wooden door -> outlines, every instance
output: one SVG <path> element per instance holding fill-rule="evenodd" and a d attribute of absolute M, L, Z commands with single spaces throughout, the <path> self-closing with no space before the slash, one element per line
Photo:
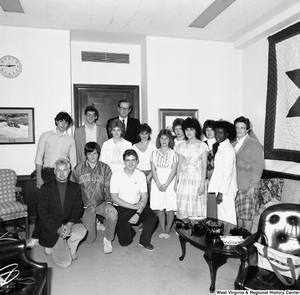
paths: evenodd
<path fill-rule="evenodd" d="M 93 104 L 95 108 L 99 111 L 99 117 L 97 123 L 105 127 L 108 119 L 118 116 L 118 112 L 117 107 L 119 100 L 124 99 L 128 100 L 132 105 L 132 110 L 129 116 L 139 119 L 139 86 L 119 85 L 98 85 L 78 84 L 74 84 L 74 97 L 75 119 L 75 127 L 83 126 L 84 122 L 84 109 L 89 105 Z"/>

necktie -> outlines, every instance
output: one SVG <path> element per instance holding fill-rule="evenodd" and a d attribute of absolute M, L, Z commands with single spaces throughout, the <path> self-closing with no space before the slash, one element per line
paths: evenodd
<path fill-rule="evenodd" d="M 218 150 L 219 144 L 218 142 L 217 142 L 213 144 L 213 152 L 214 156 L 215 156 Z"/>
<path fill-rule="evenodd" d="M 125 131 L 126 129 L 125 120 L 124 119 L 122 120 L 124 127 Z"/>

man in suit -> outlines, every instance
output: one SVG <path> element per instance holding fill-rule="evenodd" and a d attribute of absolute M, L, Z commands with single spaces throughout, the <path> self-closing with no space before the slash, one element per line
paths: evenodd
<path fill-rule="evenodd" d="M 112 136 L 109 132 L 109 126 L 111 122 L 115 119 L 120 119 L 123 123 L 125 126 L 125 133 L 124 138 L 132 143 L 132 145 L 138 142 L 137 132 L 139 128 L 140 124 L 139 120 L 138 119 L 129 117 L 132 107 L 131 103 L 125 99 L 123 99 L 118 102 L 118 107 L 119 117 L 112 118 L 107 121 L 107 125 L 106 126 L 108 137 L 111 138 Z"/>
<path fill-rule="evenodd" d="M 41 191 L 39 199 L 38 210 L 42 222 L 39 240 L 40 245 L 45 246 L 45 254 L 48 255 L 52 254 L 53 259 L 56 264 L 63 268 L 65 268 L 71 265 L 72 261 L 77 259 L 77 249 L 79 242 L 86 236 L 86 228 L 80 223 L 80 219 L 83 213 L 83 203 L 81 193 L 81 188 L 79 184 L 72 182 L 68 179 L 70 171 L 70 164 L 66 159 L 60 158 L 55 162 L 54 167 L 55 179 L 41 186 Z"/>
<path fill-rule="evenodd" d="M 104 127 L 95 123 L 99 117 L 99 113 L 97 109 L 92 105 L 90 105 L 85 108 L 84 114 L 85 116 L 85 125 L 75 129 L 74 137 L 76 145 L 77 164 L 84 162 L 86 158 L 84 151 L 85 144 L 88 142 L 97 142 L 101 149 L 103 144 L 108 138 L 107 133 Z"/>

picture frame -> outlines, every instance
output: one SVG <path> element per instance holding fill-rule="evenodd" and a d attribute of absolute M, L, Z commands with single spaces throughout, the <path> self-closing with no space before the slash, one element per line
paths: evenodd
<path fill-rule="evenodd" d="M 172 132 L 172 124 L 175 119 L 178 118 L 186 119 L 188 117 L 193 117 L 198 119 L 198 109 L 159 109 L 159 123 L 160 129 L 166 128 L 171 130 Z"/>
<path fill-rule="evenodd" d="M 298 44 L 300 37 L 300 22 L 299 22 L 273 35 L 268 37 L 269 44 L 268 77 L 265 126 L 264 149 L 265 159 L 279 160 L 296 162 L 300 162 L 300 151 L 298 147 L 290 148 L 296 143 L 300 141 L 299 132 L 294 133 L 291 127 L 296 126 L 299 128 L 300 118 L 299 110 L 300 96 L 292 97 L 298 90 L 296 78 L 299 70 L 299 65 L 291 69 L 287 69 L 297 57 L 300 51 L 297 46 L 291 46 L 285 51 L 281 49 L 277 51 L 277 47 L 282 48 L 286 42 L 294 42 Z M 286 60 L 290 60 L 286 67 L 280 63 Z M 290 58 L 285 57 L 281 57 L 286 51 Z M 285 93 L 281 89 L 281 85 L 285 85 Z M 288 82 L 282 83 L 282 77 Z M 285 138 L 290 134 L 290 138 Z M 293 50 L 298 50 L 297 52 L 293 52 Z M 292 41 L 296 38 L 296 41 Z"/>
<path fill-rule="evenodd" d="M 34 144 L 35 142 L 34 114 L 34 108 L 30 108 L 0 107 L 0 144 Z"/>

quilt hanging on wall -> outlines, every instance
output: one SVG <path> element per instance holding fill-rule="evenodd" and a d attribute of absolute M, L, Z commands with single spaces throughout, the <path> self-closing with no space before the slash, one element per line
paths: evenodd
<path fill-rule="evenodd" d="M 265 147 L 265 159 L 271 159 L 298 162 L 300 162 L 300 22 L 299 22 L 273 35 L 268 38 L 269 44 L 269 52 L 268 85 L 266 110 L 265 133 L 264 145 Z"/>

